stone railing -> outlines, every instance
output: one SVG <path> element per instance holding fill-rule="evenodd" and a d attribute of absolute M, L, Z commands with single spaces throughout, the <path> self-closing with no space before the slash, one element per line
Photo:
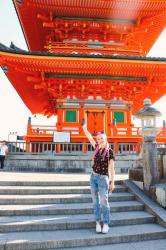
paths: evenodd
<path fill-rule="evenodd" d="M 161 179 L 163 179 L 166 183 L 166 144 L 157 144 L 158 158 L 158 166 Z"/>

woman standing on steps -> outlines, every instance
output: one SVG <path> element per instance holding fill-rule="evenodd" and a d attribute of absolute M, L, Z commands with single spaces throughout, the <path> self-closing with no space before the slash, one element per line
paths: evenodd
<path fill-rule="evenodd" d="M 87 127 L 84 118 L 82 121 L 82 127 L 84 132 L 86 136 L 89 140 L 94 149 L 92 172 L 90 179 L 91 191 L 93 202 L 95 219 L 96 221 L 96 231 L 97 233 L 101 233 L 101 232 L 105 234 L 108 233 L 109 229 L 110 217 L 110 209 L 108 200 L 109 192 L 110 191 L 111 192 L 115 189 L 114 183 L 115 179 L 114 160 L 115 160 L 113 152 L 108 143 L 106 134 L 102 132 L 98 132 L 96 138 L 96 143 L 92 136 L 87 129 Z M 112 180 L 109 184 L 110 175 Z"/>

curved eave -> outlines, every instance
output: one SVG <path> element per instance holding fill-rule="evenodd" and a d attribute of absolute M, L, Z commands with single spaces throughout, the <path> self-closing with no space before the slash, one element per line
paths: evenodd
<path fill-rule="evenodd" d="M 112 55 L 104 54 L 100 55 L 90 54 L 84 53 L 86 54 L 81 54 L 77 53 L 77 54 L 68 53 L 64 53 L 58 52 L 59 53 L 41 52 L 32 52 L 21 49 L 17 47 L 12 43 L 11 42 L 11 47 L 8 47 L 3 44 L 0 43 L 0 53 L 6 53 L 6 55 L 15 55 L 17 58 L 20 54 L 21 58 L 23 56 L 28 56 L 28 58 L 38 57 L 39 58 L 57 58 L 61 57 L 64 58 L 68 58 L 85 59 L 91 59 L 102 60 L 106 59 L 113 60 L 124 60 L 136 62 L 138 61 L 147 62 L 158 62 L 162 63 L 166 62 L 166 58 L 164 57 L 152 57 L 140 56 L 136 56 L 116 55 Z"/>
<path fill-rule="evenodd" d="M 25 39 L 26 44 L 28 49 L 30 50 L 30 48 L 27 37 L 26 36 L 25 32 L 23 28 L 22 24 L 18 11 L 16 7 L 16 3 L 15 5 L 14 0 L 12 0 L 13 5 L 17 15 L 20 25 L 21 29 L 22 29 L 23 35 Z"/>
<path fill-rule="evenodd" d="M 0 64 L 3 70 L 6 70 L 6 74 L 9 79 L 20 96 L 26 105 L 31 111 L 33 113 L 44 113 L 44 111 L 50 104 L 48 98 L 48 91 L 38 93 L 34 88 L 34 82 L 28 82 L 27 77 L 33 75 L 41 78 L 43 73 L 50 74 L 51 77 L 59 77 L 71 79 L 76 76 L 82 78 L 89 76 L 94 76 L 94 80 L 101 76 L 110 76 L 117 77 L 115 76 L 130 77 L 142 77 L 147 79 L 148 84 L 151 84 L 152 76 L 160 81 L 166 82 L 166 59 L 155 61 L 151 59 L 139 58 L 139 60 L 127 57 L 125 58 L 110 58 L 84 57 L 61 55 L 36 55 L 28 53 L 0 51 Z M 147 98 L 151 98 L 152 102 L 153 103 L 158 100 L 161 96 L 165 94 L 166 90 L 162 88 L 162 91 L 155 95 L 147 92 Z M 142 97 L 139 93 L 138 98 L 138 103 L 140 99 L 140 104 L 134 103 L 134 111 L 137 111 L 143 103 Z M 36 93 L 40 94 L 36 95 Z"/>
<path fill-rule="evenodd" d="M 14 4 L 23 8 L 27 11 L 31 8 L 48 13 L 52 12 L 55 16 L 60 17 L 64 16 L 69 17 L 82 17 L 99 18 L 103 17 L 103 18 L 126 19 L 131 20 L 135 20 L 142 15 L 143 18 L 153 16 L 151 15 L 162 13 L 160 12 L 166 10 L 166 0 L 144 0 L 140 1 L 136 0 L 115 0 L 117 1 L 111 0 L 91 0 L 87 1 L 73 0 L 74 1 L 66 0 L 68 1 L 58 0 L 51 1 L 45 0 L 25 0 L 19 4 L 17 0 L 13 0 Z"/>
<path fill-rule="evenodd" d="M 22 12 L 21 6 L 14 0 L 12 0 L 14 6 L 20 23 L 27 46 L 30 51 L 43 51 L 45 41 L 45 37 L 47 34 L 47 32 L 44 32 L 44 31 L 41 25 L 43 24 L 38 20 L 37 21 L 36 15 L 37 15 L 35 11 L 29 11 L 29 9 L 27 6 Z"/>
<path fill-rule="evenodd" d="M 114 65 L 115 66 L 121 65 L 121 71 L 127 70 L 128 73 L 130 68 L 136 68 L 130 72 L 133 75 L 138 73 L 142 68 L 142 70 L 146 69 L 145 75 L 149 71 L 151 74 L 155 69 L 157 73 L 161 71 L 161 70 L 165 70 L 166 62 L 166 58 L 137 57 L 117 56 L 109 56 L 105 55 L 101 56 L 83 55 L 84 54 L 78 55 L 61 54 L 35 53 L 24 52 L 4 51 L 0 50 L 0 63 L 3 64 L 6 62 L 6 64 L 17 64 L 24 66 L 29 65 L 37 67 L 37 70 L 44 69 L 45 71 L 50 70 L 59 69 L 59 71 L 64 72 L 69 68 L 70 72 L 80 70 L 80 69 L 85 70 L 79 73 L 81 74 L 85 74 L 91 70 L 91 73 L 97 72 L 95 74 L 104 73 L 102 66 L 108 67 L 108 74 L 112 73 L 113 69 L 109 68 Z M 101 66 L 100 71 L 96 68 L 96 64 Z M 75 63 L 78 66 L 75 69 Z M 88 69 L 88 63 L 90 67 Z"/>

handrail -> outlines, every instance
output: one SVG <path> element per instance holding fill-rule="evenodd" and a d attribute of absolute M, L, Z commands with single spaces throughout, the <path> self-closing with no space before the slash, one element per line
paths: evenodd
<path fill-rule="evenodd" d="M 15 141 L 13 142 L 8 142 L 9 152 L 9 154 L 19 154 L 23 155 L 28 154 L 44 154 L 69 155 L 85 155 L 92 154 L 94 150 L 91 144 L 89 143 L 65 143 L 45 142 L 25 142 Z M 112 148 L 116 155 L 135 155 L 139 154 L 141 146 L 141 144 L 139 143 L 110 143 L 110 147 Z"/>
<path fill-rule="evenodd" d="M 141 128 L 139 127 L 134 127 L 130 128 L 129 126 L 120 126 L 116 125 L 118 126 L 114 126 L 113 133 L 111 136 L 111 137 L 116 136 L 120 136 L 123 138 L 127 137 L 125 136 L 130 136 L 134 138 L 139 136 L 141 137 L 140 133 L 139 132 Z M 30 125 L 29 127 L 27 136 L 35 135 L 38 136 L 48 135 L 53 136 L 53 133 L 57 131 L 57 129 L 55 126 L 43 125 Z M 157 138 L 166 138 L 166 127 L 159 127 L 157 128 L 159 132 L 157 134 Z M 68 132 L 72 132 L 71 128 L 69 126 L 68 130 L 66 127 L 65 131 Z"/>

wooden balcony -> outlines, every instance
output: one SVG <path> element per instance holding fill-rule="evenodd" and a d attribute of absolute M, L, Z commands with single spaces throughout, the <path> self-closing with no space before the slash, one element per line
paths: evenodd
<path fill-rule="evenodd" d="M 110 133 L 111 134 L 107 133 L 108 137 L 108 141 L 111 143 L 117 143 L 115 142 L 123 143 L 128 142 L 135 143 L 133 142 L 141 143 L 142 141 L 142 137 L 139 133 L 140 129 L 140 127 L 119 126 L 112 126 L 110 129 Z M 53 133 L 58 131 L 57 130 L 55 126 L 47 126 L 35 125 L 29 124 L 28 127 L 27 131 L 27 135 L 24 139 L 28 142 L 53 142 Z M 80 143 L 85 142 L 89 142 L 83 133 L 81 126 L 78 126 L 78 134 L 75 134 L 73 128 L 69 127 L 62 131 L 65 132 L 70 132 L 71 136 L 71 142 L 76 142 Z M 158 127 L 159 131 L 157 135 L 157 142 L 166 143 L 166 127 Z"/>

